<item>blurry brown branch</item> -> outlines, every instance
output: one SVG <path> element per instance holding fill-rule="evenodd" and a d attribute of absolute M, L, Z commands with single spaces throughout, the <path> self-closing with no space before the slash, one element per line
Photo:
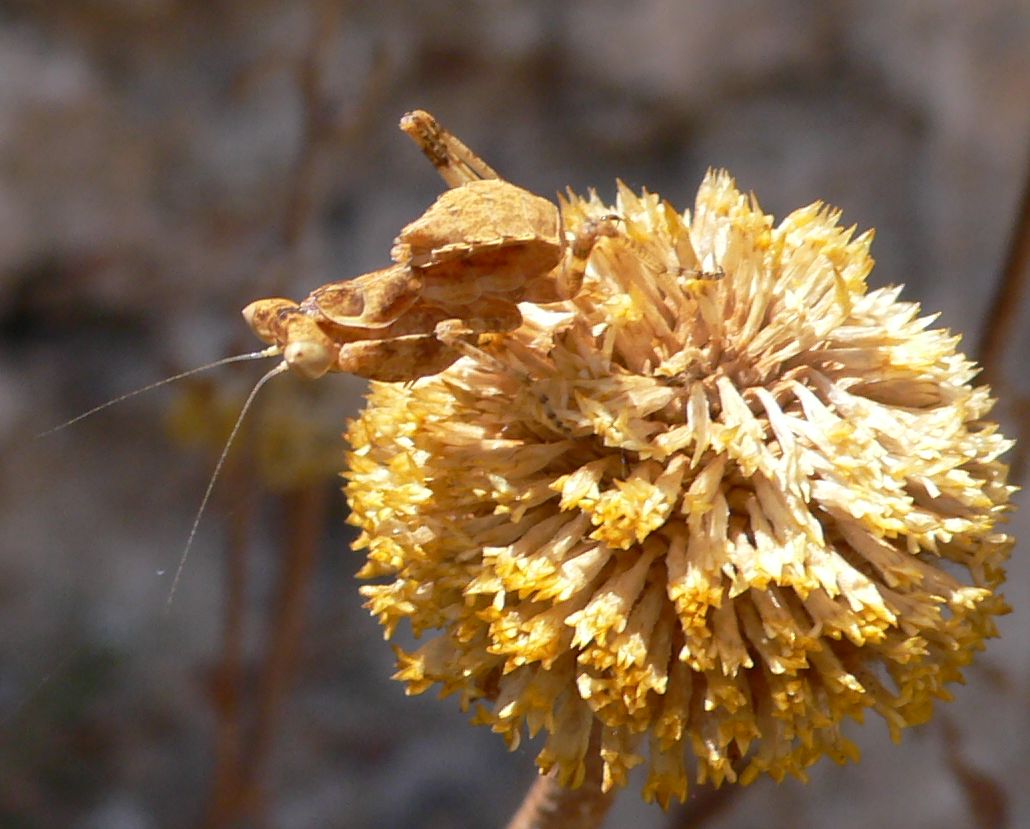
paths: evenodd
<path fill-rule="evenodd" d="M 226 501 L 232 504 L 224 577 L 225 592 L 222 655 L 213 677 L 213 693 L 216 718 L 216 733 L 213 788 L 204 826 L 212 829 L 233 824 L 245 809 L 238 797 L 242 789 L 242 760 L 244 748 L 243 698 L 244 676 L 244 618 L 247 577 L 247 556 L 254 519 L 255 501 L 249 452 L 245 458 L 238 458 L 228 466 L 225 476 Z"/>
<path fill-rule="evenodd" d="M 950 715 L 940 714 L 945 744 L 945 760 L 964 798 L 975 829 L 1006 829 L 1010 826 L 1009 815 L 1009 800 L 1001 783 L 991 778 L 971 764 L 964 754 L 961 735 Z"/>
<path fill-rule="evenodd" d="M 269 632 L 267 651 L 258 682 L 257 708 L 251 728 L 247 728 L 244 702 L 243 639 L 243 614 L 246 578 L 246 547 L 254 517 L 252 488 L 245 484 L 237 488 L 246 508 L 235 516 L 231 525 L 226 588 L 226 608 L 223 654 L 215 682 L 216 709 L 218 716 L 214 789 L 204 826 L 212 828 L 236 825 L 241 821 L 261 825 L 264 809 L 264 781 L 284 700 L 297 674 L 297 655 L 302 652 L 305 610 L 320 537 L 329 504 L 328 491 L 319 481 L 285 495 L 284 551 L 274 612 L 268 624 Z"/>
<path fill-rule="evenodd" d="M 291 266 L 279 270 L 276 276 L 283 279 L 293 268 L 304 267 L 303 257 L 306 240 L 313 227 L 325 194 L 323 169 L 332 150 L 352 139 L 368 121 L 368 115 L 375 110 L 384 90 L 386 74 L 384 52 L 377 53 L 361 101 L 346 111 L 326 89 L 326 62 L 340 31 L 341 17 L 339 0 L 314 0 L 312 34 L 308 49 L 295 69 L 302 110 L 302 136 L 280 234 Z"/>
<path fill-rule="evenodd" d="M 284 215 L 282 238 L 289 252 L 296 254 L 313 223 L 319 200 L 316 190 L 319 179 L 318 172 L 328 145 L 336 138 L 339 129 L 332 102 L 326 91 L 324 65 L 340 30 L 340 3 L 335 0 L 316 0 L 312 5 L 312 18 L 311 38 L 308 48 L 296 68 L 297 85 L 302 107 L 302 131 L 301 146 L 295 166 L 290 195 Z"/>
<path fill-rule="evenodd" d="M 256 819 L 261 813 L 263 784 L 285 698 L 296 676 L 297 656 L 301 653 L 308 593 L 329 501 L 327 489 L 319 481 L 285 496 L 286 517 L 284 555 L 278 583 L 279 592 L 273 616 L 269 621 L 269 643 L 262 676 L 259 681 L 259 694 L 256 718 L 249 742 L 241 789 L 245 802 L 251 805 Z"/>
<path fill-rule="evenodd" d="M 1012 343 L 1015 327 L 1027 296 L 1027 281 L 1030 276 L 1030 163 L 1028 161 L 1021 198 L 1002 272 L 987 317 L 977 352 L 978 361 L 984 366 L 983 380 L 992 385 L 998 384 L 1001 378 L 1005 349 Z"/>
<path fill-rule="evenodd" d="M 982 380 L 996 390 L 1005 388 L 1004 363 L 1007 348 L 1011 348 L 1021 314 L 1027 313 L 1026 303 L 1028 299 L 1027 282 L 1030 277 L 1030 160 L 1027 160 L 1023 189 L 1006 256 L 996 291 L 987 315 L 977 353 L 978 360 L 983 367 Z M 1013 481 L 1019 483 L 1023 477 L 1028 440 L 1030 436 L 1030 398 L 1014 396 L 1019 392 L 1012 391 L 1009 404 L 1015 419 L 1018 441 L 1010 457 Z"/>

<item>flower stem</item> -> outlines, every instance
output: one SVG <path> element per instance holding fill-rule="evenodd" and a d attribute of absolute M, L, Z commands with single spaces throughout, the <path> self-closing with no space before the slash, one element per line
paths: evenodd
<path fill-rule="evenodd" d="M 598 829 L 614 799 L 614 791 L 603 792 L 601 786 L 603 764 L 599 752 L 599 732 L 595 729 L 585 760 L 586 774 L 582 785 L 577 788 L 565 788 L 558 783 L 555 770 L 537 779 L 532 785 L 518 810 L 508 825 L 506 829 Z"/>

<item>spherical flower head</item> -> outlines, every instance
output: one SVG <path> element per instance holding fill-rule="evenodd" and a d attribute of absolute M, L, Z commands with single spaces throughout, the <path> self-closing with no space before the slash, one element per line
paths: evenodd
<path fill-rule="evenodd" d="M 561 205 L 566 230 L 611 213 L 621 216 L 618 235 L 597 242 L 583 289 L 571 302 L 545 307 L 522 303 L 524 325 L 512 334 L 483 337 L 481 349 L 440 374 L 407 385 L 374 384 L 364 413 L 351 425 L 347 494 L 368 558 L 360 575 L 379 582 L 361 589 L 389 637 L 403 620 L 428 641 L 412 653 L 398 651 L 398 677 L 416 694 L 438 683 L 516 747 L 523 731 L 548 733 L 536 762 L 569 786 L 580 783 L 592 731 L 599 730 L 605 789 L 624 784 L 630 767 L 647 760 L 645 799 L 685 798 L 690 767 L 701 782 L 750 781 L 762 773 L 799 775 L 824 754 L 841 762 L 858 756 L 841 723 L 874 709 L 892 732 L 924 721 L 1007 609 L 997 591 L 1011 539 L 997 529 L 1012 490 L 999 457 L 1010 445 L 985 417 L 992 405 L 987 389 L 970 385 L 977 368 L 956 349 L 958 338 L 938 329 L 894 288 L 867 290 L 872 234 L 839 227 L 839 214 L 819 203 L 796 211 L 777 224 L 723 172 L 712 172 L 700 187 L 693 213 L 680 214 L 655 195 L 620 189 L 615 207 L 572 196 Z"/>

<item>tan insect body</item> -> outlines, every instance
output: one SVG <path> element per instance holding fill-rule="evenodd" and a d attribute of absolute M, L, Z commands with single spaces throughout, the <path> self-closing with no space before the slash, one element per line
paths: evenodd
<path fill-rule="evenodd" d="M 617 217 L 605 216 L 585 224 L 574 233 L 566 233 L 556 204 L 497 177 L 494 171 L 425 112 L 417 111 L 402 118 L 401 127 L 417 142 L 452 189 L 444 192 L 422 215 L 401 230 L 391 251 L 392 266 L 347 280 L 321 286 L 300 303 L 280 298 L 261 299 L 248 305 L 242 314 L 259 338 L 279 349 L 288 367 L 310 379 L 341 371 L 380 381 L 408 381 L 440 372 L 476 345 L 479 334 L 511 332 L 523 323 L 518 302 L 548 303 L 572 298 L 579 291 L 591 250 L 599 237 L 614 235 Z"/>

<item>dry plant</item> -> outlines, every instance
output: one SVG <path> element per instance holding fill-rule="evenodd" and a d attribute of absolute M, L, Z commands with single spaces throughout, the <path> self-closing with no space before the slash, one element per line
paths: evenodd
<path fill-rule="evenodd" d="M 389 268 L 316 290 L 306 301 L 262 300 L 245 311 L 252 328 L 304 377 L 344 370 L 374 379 L 365 411 L 350 426 L 346 493 L 369 560 L 359 575 L 379 582 L 361 589 L 389 638 L 403 621 L 429 642 L 410 654 L 398 649 L 398 676 L 414 694 L 438 684 L 516 748 L 524 732 L 549 735 L 536 760 L 546 778 L 531 794 L 512 826 L 595 826 L 632 767 L 646 762 L 645 800 L 685 800 L 692 766 L 699 783 L 748 783 L 760 775 L 801 777 L 823 755 L 843 763 L 858 756 L 840 726 L 873 709 L 893 735 L 927 720 L 1007 609 L 998 592 L 1012 539 L 999 530 L 1013 490 L 1000 457 L 1011 445 L 986 418 L 993 403 L 987 388 L 972 386 L 977 367 L 896 288 L 867 290 L 872 234 L 839 227 L 839 212 L 815 203 L 776 223 L 722 171 L 708 174 L 690 213 L 620 185 L 615 206 L 571 194 L 557 207 L 505 182 L 426 113 L 413 113 L 404 125 L 453 187 L 399 235 Z"/>

